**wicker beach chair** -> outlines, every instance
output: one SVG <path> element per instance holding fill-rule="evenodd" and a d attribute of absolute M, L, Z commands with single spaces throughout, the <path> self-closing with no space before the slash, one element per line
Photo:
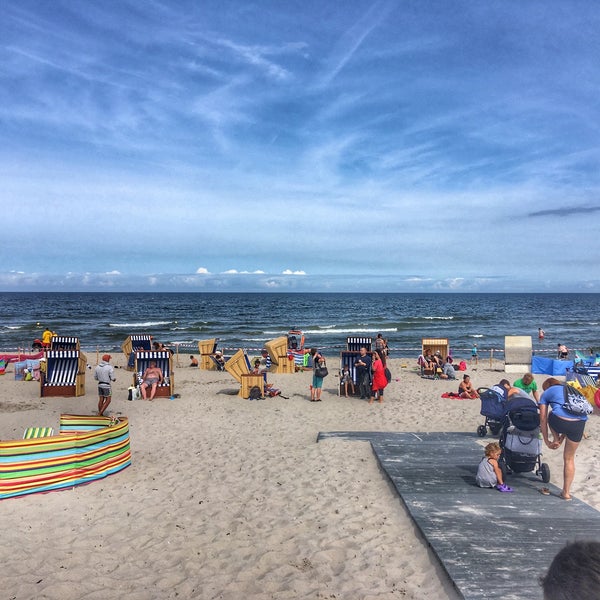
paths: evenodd
<path fill-rule="evenodd" d="M 246 352 L 240 348 L 225 364 L 225 370 L 233 376 L 240 385 L 240 389 L 238 395 L 245 399 L 249 398 L 251 388 L 255 386 L 259 387 L 264 395 L 266 386 L 266 375 L 252 373 L 250 362 Z"/>
<path fill-rule="evenodd" d="M 161 369 L 164 379 L 162 383 L 157 386 L 155 397 L 169 397 L 173 395 L 175 387 L 174 380 L 172 352 L 166 351 L 140 351 L 135 353 L 135 372 L 133 385 L 136 386 L 140 383 L 142 375 L 149 365 L 151 361 L 155 362 L 157 367 Z"/>
<path fill-rule="evenodd" d="M 274 372 L 284 374 L 295 373 L 295 365 L 294 358 L 288 351 L 288 338 L 285 336 L 281 336 L 265 343 L 265 347 L 268 351 L 272 366 L 274 366 Z"/>
<path fill-rule="evenodd" d="M 87 359 L 79 350 L 47 350 L 45 357 L 45 368 L 40 371 L 40 397 L 52 397 L 57 396 L 68 397 L 85 395 L 85 378 Z"/>
<path fill-rule="evenodd" d="M 121 346 L 121 348 L 126 360 L 127 370 L 133 371 L 135 367 L 135 351 L 152 351 L 152 336 L 148 334 L 134 334 L 127 337 Z"/>

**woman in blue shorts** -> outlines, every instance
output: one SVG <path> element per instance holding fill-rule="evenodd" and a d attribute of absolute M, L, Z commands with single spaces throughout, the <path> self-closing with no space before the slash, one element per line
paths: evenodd
<path fill-rule="evenodd" d="M 561 496 L 564 500 L 571 500 L 570 489 L 575 473 L 575 453 L 583 436 L 587 415 L 575 415 L 567 411 L 564 407 L 564 384 L 554 378 L 549 378 L 541 385 L 544 391 L 540 399 L 540 426 L 545 444 L 551 449 L 558 449 L 565 442 L 563 457 L 563 485 Z M 550 440 L 549 430 L 553 434 Z M 550 405 L 551 410 L 547 411 Z"/>

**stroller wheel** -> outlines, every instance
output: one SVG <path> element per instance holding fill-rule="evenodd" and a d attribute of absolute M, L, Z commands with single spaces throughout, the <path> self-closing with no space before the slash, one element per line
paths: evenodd
<path fill-rule="evenodd" d="M 547 463 L 542 463 L 540 468 L 540 472 L 542 479 L 543 483 L 548 483 L 550 480 L 550 469 Z"/>
<path fill-rule="evenodd" d="M 479 425 L 477 429 L 477 433 L 479 437 L 484 437 L 487 433 L 487 427 L 484 425 Z"/>

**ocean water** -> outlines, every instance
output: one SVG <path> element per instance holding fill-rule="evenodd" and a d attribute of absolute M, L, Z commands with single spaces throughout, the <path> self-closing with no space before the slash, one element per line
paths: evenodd
<path fill-rule="evenodd" d="M 221 348 L 231 352 L 241 347 L 252 351 L 261 348 L 265 341 L 285 334 L 291 329 L 300 329 L 305 333 L 307 346 L 316 346 L 326 353 L 335 354 L 345 348 L 348 335 L 374 337 L 380 332 L 387 339 L 393 356 L 416 356 L 420 350 L 422 337 L 448 337 L 453 355 L 469 354 L 473 344 L 477 343 L 481 356 L 487 356 L 493 348 L 495 357 L 503 354 L 504 335 L 532 335 L 535 353 L 554 357 L 558 343 L 587 352 L 589 348 L 600 349 L 599 310 L 600 294 L 360 294 L 124 293 L 0 293 L 0 350 L 28 349 L 46 326 L 60 335 L 77 336 L 84 351 L 100 350 L 118 352 L 127 335 L 147 333 L 167 345 L 179 345 L 181 352 L 197 353 L 197 340 L 217 337 Z M 537 333 L 540 326 L 546 331 L 544 343 L 538 343 Z"/>

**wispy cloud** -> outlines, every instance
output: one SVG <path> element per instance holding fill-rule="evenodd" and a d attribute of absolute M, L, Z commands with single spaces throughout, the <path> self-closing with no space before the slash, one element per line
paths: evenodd
<path fill-rule="evenodd" d="M 325 67 L 318 80 L 319 87 L 327 87 L 332 81 L 351 59 L 371 32 L 382 23 L 390 12 L 392 11 L 396 4 L 388 0 L 386 1 L 376 1 L 371 6 L 359 20 L 341 35 L 333 50 L 325 61 Z"/>
<path fill-rule="evenodd" d="M 594 229 L 600 185 L 599 108 L 595 92 L 600 85 L 600 41 L 593 34 L 600 19 L 591 2 L 551 12 L 537 3 L 515 6 L 435 3 L 435 20 L 431 4 L 389 2 L 296 5 L 288 3 L 216 5 L 212 4 L 152 2 L 143 7 L 131 0 L 112 5 L 22 2 L 3 5 L 0 23 L 0 117 L 3 218 L 0 289 L 66 288 L 239 289 L 302 290 L 365 289 L 378 283 L 389 290 L 508 291 L 535 285 L 597 290 L 597 279 L 579 259 L 582 238 L 589 256 L 600 254 L 600 243 Z M 36 241 L 46 237 L 51 222 L 53 241 L 40 252 Z M 556 240 L 562 240 L 560 257 L 555 255 Z"/>
<path fill-rule="evenodd" d="M 568 204 L 560 208 L 541 210 L 529 213 L 528 216 L 533 217 L 559 216 L 566 217 L 580 215 L 589 216 L 594 213 L 600 211 L 600 205 L 592 206 L 573 206 Z"/>

